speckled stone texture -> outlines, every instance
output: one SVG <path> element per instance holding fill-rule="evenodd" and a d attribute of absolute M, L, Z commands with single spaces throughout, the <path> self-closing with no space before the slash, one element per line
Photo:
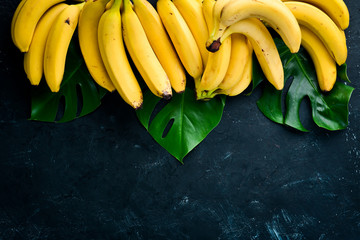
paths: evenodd
<path fill-rule="evenodd" d="M 325 131 L 314 126 L 306 100 L 301 109 L 301 118 L 310 133 L 301 133 L 276 124 L 265 118 L 257 108 L 256 101 L 260 94 L 259 90 L 249 97 L 241 96 L 228 99 L 222 121 L 208 137 L 186 157 L 184 166 L 179 163 L 152 139 L 138 121 L 133 110 L 124 103 L 116 93 L 106 96 L 101 107 L 95 113 L 68 123 L 58 124 L 29 121 L 30 107 L 30 87 L 22 66 L 22 55 L 12 44 L 10 36 L 10 20 L 19 0 L 2 0 L 0 7 L 0 61 L 1 65 L 0 114 L 0 240 L 21 239 L 170 239 L 178 240 L 191 239 L 283 239 L 356 240 L 360 238 L 360 43 L 360 3 L 356 0 L 345 0 L 351 14 L 350 28 L 346 31 L 349 52 L 348 71 L 351 84 L 355 89 L 350 102 L 349 126 L 346 130 L 334 132 Z"/>

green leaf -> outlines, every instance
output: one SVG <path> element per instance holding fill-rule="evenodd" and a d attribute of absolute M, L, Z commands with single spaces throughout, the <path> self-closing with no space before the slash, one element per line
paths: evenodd
<path fill-rule="evenodd" d="M 79 117 L 84 116 L 92 112 L 100 106 L 102 97 L 106 94 L 107 90 L 102 88 L 94 82 L 88 71 L 84 61 L 76 38 L 74 37 L 70 44 L 67 55 L 65 70 L 63 80 L 59 92 L 55 93 L 51 92 L 46 83 L 45 77 L 42 79 L 40 85 L 32 87 L 31 96 L 31 115 L 30 120 L 33 120 L 49 122 L 67 122 Z"/>
<path fill-rule="evenodd" d="M 249 92 L 244 95 L 248 95 L 247 96 L 251 95 L 254 90 L 265 80 L 266 80 L 265 76 L 261 70 L 260 64 L 259 63 L 256 57 L 255 53 L 253 53 L 253 58 L 252 56 L 253 61 L 252 78 L 252 86 L 253 87 L 249 88 Z"/>
<path fill-rule="evenodd" d="M 339 66 L 338 67 L 337 71 L 338 77 L 344 81 L 348 82 L 349 84 L 350 82 L 350 81 L 347 74 L 347 65 L 345 62 L 343 65 Z"/>
<path fill-rule="evenodd" d="M 346 128 L 348 124 L 348 105 L 352 92 L 355 89 L 346 85 L 338 80 L 335 85 L 332 91 L 328 93 L 323 93 L 318 86 L 315 69 L 310 57 L 302 47 L 297 54 L 292 54 L 286 46 L 281 40 L 276 38 L 275 41 L 284 66 L 285 79 L 288 79 L 285 86 L 289 86 L 287 92 L 285 87 L 283 91 L 278 91 L 267 82 L 264 82 L 263 93 L 257 104 L 262 113 L 272 121 L 292 127 L 301 131 L 308 131 L 301 123 L 299 114 L 300 104 L 305 97 L 308 97 L 311 103 L 313 121 L 320 127 L 329 130 L 340 130 Z M 339 68 L 339 78 L 344 81 L 348 81 L 345 64 Z M 283 96 L 285 99 L 285 104 L 281 104 Z M 256 70 L 261 72 L 261 69 Z"/>
<path fill-rule="evenodd" d="M 144 103 L 143 108 L 137 111 L 138 118 L 142 124 L 156 141 L 183 164 L 183 158 L 195 147 L 217 126 L 221 119 L 225 102 L 225 96 L 216 97 L 207 102 L 195 100 L 195 91 L 191 88 L 186 88 L 185 92 L 181 94 L 174 94 L 171 100 L 167 102 L 155 96 L 148 90 L 144 95 Z M 160 104 L 162 109 L 158 110 Z"/>
<path fill-rule="evenodd" d="M 144 93 L 143 100 L 143 104 L 142 108 L 136 111 L 137 116 L 140 122 L 146 129 L 147 130 L 149 130 L 149 127 L 150 119 L 154 110 L 159 102 L 160 102 L 161 98 L 157 97 L 149 91 L 147 91 Z"/>

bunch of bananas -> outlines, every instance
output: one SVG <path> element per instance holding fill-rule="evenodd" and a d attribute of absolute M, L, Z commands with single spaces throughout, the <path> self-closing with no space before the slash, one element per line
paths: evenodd
<path fill-rule="evenodd" d="M 117 90 L 126 103 L 136 109 L 141 108 L 143 101 L 142 91 L 133 71 L 129 57 L 153 94 L 164 99 L 170 99 L 173 91 L 180 93 L 185 90 L 187 73 L 194 79 L 197 99 L 208 100 L 219 94 L 233 96 L 238 95 L 248 87 L 252 79 L 252 59 L 255 55 L 267 79 L 276 89 L 281 90 L 284 86 L 284 71 L 280 57 L 268 27 L 274 28 L 292 53 L 296 53 L 302 45 L 308 52 L 314 63 L 320 88 L 324 91 L 330 91 L 336 82 L 336 66 L 345 63 L 347 56 L 346 38 L 344 32 L 349 24 L 349 12 L 343 0 L 300 0 L 296 1 L 274 0 L 158 0 L 155 8 L 146 0 L 81 0 L 71 4 L 63 0 L 22 0 L 15 11 L 11 25 L 11 35 L 14 43 L 24 54 L 24 69 L 31 84 L 38 85 L 43 75 L 51 91 L 58 92 L 63 78 L 67 51 L 71 40 L 77 27 L 80 48 L 87 67 L 94 80 L 102 87 L 110 91 Z"/>
<path fill-rule="evenodd" d="M 335 83 L 337 75 L 336 64 L 340 65 L 346 62 L 347 54 L 346 38 L 344 32 L 349 24 L 349 12 L 343 0 L 329 0 L 325 2 L 320 0 L 300 0 L 296 1 L 278 0 L 240 0 L 236 1 L 230 0 L 218 0 L 214 6 L 212 15 L 214 23 L 209 35 L 206 45 L 209 51 L 217 53 L 229 38 L 233 41 L 235 34 L 243 34 L 248 40 L 267 79 L 276 89 L 281 90 L 284 86 L 284 73 L 279 54 L 267 27 L 273 28 L 279 35 L 292 53 L 296 53 L 302 45 L 308 52 L 314 63 L 320 89 L 325 92 L 331 91 Z M 215 88 L 209 85 L 201 87 L 199 95 L 209 97 L 227 90 L 228 86 L 224 86 L 225 77 L 222 82 Z M 246 69 L 246 64 L 240 65 L 236 67 Z M 250 81 L 240 80 L 240 81 L 247 85 Z M 220 68 L 216 73 L 221 76 Z"/>

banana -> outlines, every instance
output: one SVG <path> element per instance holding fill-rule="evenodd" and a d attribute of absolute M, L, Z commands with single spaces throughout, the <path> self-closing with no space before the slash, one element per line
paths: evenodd
<path fill-rule="evenodd" d="M 204 67 L 206 65 L 208 57 L 208 52 L 206 48 L 206 42 L 209 35 L 208 30 L 205 19 L 203 14 L 202 5 L 199 1 L 189 0 L 173 0 L 173 2 L 179 11 L 189 27 L 194 37 L 200 51 L 202 58 Z"/>
<path fill-rule="evenodd" d="M 126 48 L 128 51 L 137 69 L 143 78 L 146 84 L 154 95 L 166 99 L 170 99 L 172 96 L 172 91 L 170 82 L 165 71 L 157 58 L 155 53 L 152 48 L 148 40 L 145 32 L 142 26 L 140 21 L 132 8 L 129 0 L 124 0 L 124 8 L 122 14 L 122 22 L 123 36 Z"/>
<path fill-rule="evenodd" d="M 208 94 L 208 98 L 204 100 L 209 100 L 217 95 L 222 95 L 235 96 L 240 94 L 245 90 L 247 89 L 251 82 L 252 78 L 252 53 L 246 61 L 243 67 L 243 71 L 241 71 L 241 75 L 240 76 L 237 72 L 236 75 L 238 75 L 238 79 L 235 82 L 235 84 L 232 84 L 231 88 L 224 89 L 220 88 L 218 88 Z M 252 50 L 252 48 L 250 44 L 248 44 L 250 50 Z"/>
<path fill-rule="evenodd" d="M 105 10 L 109 10 L 112 6 L 114 4 L 114 0 L 109 0 L 105 7 Z"/>
<path fill-rule="evenodd" d="M 213 15 L 214 7 L 217 2 L 216 0 L 205 0 L 203 1 L 202 2 L 202 9 L 204 17 L 208 31 L 212 31 L 213 27 Z"/>
<path fill-rule="evenodd" d="M 21 9 L 26 1 L 27 0 L 22 0 L 18 5 L 13 15 L 11 23 L 11 37 L 14 44 L 17 45 L 16 41 L 15 43 L 14 33 L 14 29 L 15 23 L 17 19 L 19 13 Z"/>
<path fill-rule="evenodd" d="M 219 94 L 224 94 L 230 96 L 235 96 L 240 94 L 245 90 L 247 89 L 251 82 L 252 78 L 252 54 L 244 66 L 244 70 L 241 78 L 236 84 L 236 85 L 229 89 L 221 90 L 220 89 Z"/>
<path fill-rule="evenodd" d="M 206 64 L 204 72 L 201 78 L 200 82 L 196 83 L 195 88 L 196 86 L 196 93 L 197 99 L 208 99 L 209 91 L 214 89 L 220 84 L 224 77 L 227 71 L 230 62 L 231 50 L 231 36 L 230 38 L 225 39 L 220 50 L 214 53 L 210 52 L 209 55 L 207 64 Z M 204 13 L 208 16 L 204 17 L 208 20 L 209 25 L 207 27 L 211 28 L 213 24 L 211 20 L 213 4 L 206 2 L 209 0 L 204 0 L 204 7 L 208 8 L 210 9 L 204 9 Z M 211 14 L 210 17 L 206 14 Z"/>
<path fill-rule="evenodd" d="M 175 50 L 167 33 L 155 8 L 146 0 L 134 0 L 134 10 L 138 17 L 142 25 L 150 44 L 166 73 L 170 81 L 171 85 L 175 92 L 180 93 L 185 90 L 186 82 L 186 75 L 185 70 Z"/>
<path fill-rule="evenodd" d="M 337 68 L 336 63 L 325 47 L 320 39 L 311 31 L 307 28 L 301 25 L 302 39 L 302 46 L 306 49 L 310 56 L 313 61 L 315 68 L 320 89 L 325 92 L 329 92 L 333 87 L 336 81 L 337 75 Z"/>
<path fill-rule="evenodd" d="M 114 4 L 112 5 L 110 9 L 104 12 L 100 19 L 98 27 L 98 39 L 100 52 L 106 69 L 116 89 L 125 102 L 135 109 L 141 108 L 143 101 L 143 97 L 141 89 L 128 60 L 123 41 L 121 30 L 121 22 L 120 7 L 123 0 L 115 0 Z"/>
<path fill-rule="evenodd" d="M 231 53 L 231 46 L 232 41 L 231 37 L 227 37 L 222 44 L 221 49 L 214 53 L 210 52 L 209 55 L 208 62 L 206 66 L 203 74 L 199 83 L 196 84 L 196 89 L 197 99 L 209 98 L 206 96 L 210 91 L 217 87 L 223 80 L 227 72 L 230 63 Z"/>
<path fill-rule="evenodd" d="M 296 18 L 300 25 L 302 25 L 306 27 L 315 33 L 323 42 L 326 47 L 337 63 L 337 64 L 341 65 L 346 62 L 347 56 L 347 52 L 346 37 L 344 31 L 340 29 L 332 20 L 329 16 L 318 8 L 310 4 L 301 2 L 290 1 L 284 3 L 290 10 Z"/>
<path fill-rule="evenodd" d="M 349 25 L 350 16 L 349 15 L 349 11 L 344 1 L 342 0 L 329 0 L 325 1 L 321 0 L 296 0 L 299 1 L 308 3 L 317 7 L 323 11 L 332 18 L 333 21 L 343 30 L 347 29 Z M 290 0 L 281 0 L 285 2 Z"/>
<path fill-rule="evenodd" d="M 38 22 L 45 12 L 51 7 L 65 0 L 26 0 L 23 5 L 19 11 L 15 21 L 14 20 L 13 32 L 13 36 L 14 42 L 21 52 L 27 52 L 31 43 L 36 26 Z"/>
<path fill-rule="evenodd" d="M 64 3 L 60 3 L 52 7 L 43 15 L 39 21 L 35 30 L 33 38 L 29 48 L 28 52 L 25 52 L 24 57 L 24 68 L 26 73 L 29 80 L 32 85 L 38 85 L 42 78 L 44 70 L 44 57 L 45 47 L 48 35 L 51 28 L 56 18 L 68 5 Z"/>
<path fill-rule="evenodd" d="M 98 24 L 101 17 L 105 10 L 105 6 L 108 2 L 108 0 L 88 0 L 85 4 L 81 12 L 79 17 L 78 30 L 78 38 L 81 51 L 85 62 L 89 72 L 94 80 L 102 87 L 106 89 L 111 92 L 115 90 L 115 88 L 107 72 L 102 60 L 99 48 L 98 41 Z"/>
<path fill-rule="evenodd" d="M 167 32 L 185 69 L 189 75 L 198 80 L 203 72 L 203 65 L 201 56 L 200 51 L 194 38 L 191 32 L 184 19 L 171 0 L 157 0 L 157 10 Z"/>
<path fill-rule="evenodd" d="M 210 39 L 208 39 L 206 43 L 206 47 L 209 48 L 209 43 L 210 45 L 212 43 L 212 39 L 211 41 L 209 40 L 213 37 L 216 41 L 220 36 L 215 39 L 214 36 L 216 35 L 220 35 L 223 33 L 217 33 L 217 31 L 219 28 L 222 32 L 227 27 L 223 26 L 220 27 L 221 23 L 221 16 L 224 6 L 231 2 L 233 0 L 211 0 L 215 2 L 213 6 L 212 15 L 212 20 L 211 19 L 212 24 L 211 28 L 209 30 Z M 205 3 L 205 1 L 204 0 L 203 7 L 206 8 L 209 3 Z M 210 19 L 211 17 L 207 17 L 209 18 L 208 22 L 210 22 Z M 210 16 L 211 16 L 211 15 L 207 15 Z"/>
<path fill-rule="evenodd" d="M 225 31 L 220 39 L 220 43 L 229 36 L 234 33 L 240 33 L 245 35 L 249 40 L 254 50 L 255 54 L 264 73 L 268 81 L 278 90 L 282 90 L 284 86 L 284 72 L 282 63 L 277 49 L 273 39 L 267 28 L 265 26 L 259 19 L 255 18 L 248 18 L 237 22 L 228 27 Z"/>
<path fill-rule="evenodd" d="M 245 36 L 239 33 L 234 33 L 236 34 L 232 34 L 231 39 L 232 43 L 231 50 L 230 63 L 223 81 L 219 84 L 218 89 L 222 89 L 224 90 L 231 89 L 241 80 L 243 75 L 246 68 L 246 65 L 252 57 L 253 50 L 251 45 Z"/>
<path fill-rule="evenodd" d="M 105 10 L 109 10 L 112 6 L 114 4 L 115 0 L 109 0 L 105 7 Z M 123 1 L 121 2 L 120 11 L 122 11 L 123 7 Z M 133 5 L 131 2 L 132 6 L 133 6 Z M 84 0 L 87 1 L 89 0 Z M 94 0 L 96 1 L 98 0 Z"/>
<path fill-rule="evenodd" d="M 54 21 L 52 26 L 49 31 L 46 43 L 44 55 L 44 73 L 46 81 L 49 87 L 52 92 L 58 92 L 63 78 L 65 67 L 66 57 L 68 48 L 73 35 L 78 23 L 79 15 L 84 3 L 79 4 L 67 6 L 64 10 L 61 11 Z"/>
<path fill-rule="evenodd" d="M 207 47 L 209 51 L 216 51 L 219 46 L 218 40 L 223 34 L 226 28 L 240 20 L 252 17 L 256 17 L 261 19 L 271 26 L 281 37 L 292 53 L 296 53 L 299 50 L 301 42 L 301 34 L 299 25 L 296 19 L 289 9 L 285 5 L 284 3 L 279 0 L 242 0 L 240 1 L 229 1 L 221 10 L 221 15 L 219 25 L 212 33 L 207 42 Z"/>

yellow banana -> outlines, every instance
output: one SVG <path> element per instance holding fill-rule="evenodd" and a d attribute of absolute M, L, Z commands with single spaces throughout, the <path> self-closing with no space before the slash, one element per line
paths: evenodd
<path fill-rule="evenodd" d="M 213 15 L 214 7 L 217 1 L 215 0 L 205 0 L 203 1 L 202 2 L 202 9 L 204 17 L 208 31 L 210 31 L 213 29 L 213 25 L 212 25 L 214 21 L 213 20 Z"/>
<path fill-rule="evenodd" d="M 185 69 L 191 77 L 198 80 L 203 72 L 203 65 L 201 56 L 200 52 L 193 35 L 192 34 L 184 19 L 176 7 L 171 0 L 157 0 L 157 10 L 167 32 Z"/>
<path fill-rule="evenodd" d="M 109 0 L 105 7 L 105 10 L 109 10 L 112 6 L 114 4 L 114 0 Z"/>
<path fill-rule="evenodd" d="M 85 4 L 81 12 L 79 17 L 78 32 L 78 36 L 80 48 L 85 62 L 90 74 L 97 83 L 102 87 L 106 89 L 111 92 L 115 90 L 115 88 L 107 72 L 102 60 L 99 48 L 98 41 L 98 24 L 101 17 L 105 10 L 105 6 L 109 0 L 88 0 Z"/>
<path fill-rule="evenodd" d="M 46 43 L 44 55 L 44 73 L 46 81 L 49 87 L 52 92 L 58 92 L 63 78 L 65 67 L 66 57 L 68 48 L 73 35 L 78 23 L 79 15 L 84 3 L 79 4 L 67 6 L 64 10 L 61 11 L 54 21 L 52 26 L 49 31 Z"/>
<path fill-rule="evenodd" d="M 17 46 L 17 43 L 15 42 L 14 33 L 14 29 L 15 23 L 17 19 L 19 13 L 24 4 L 27 0 L 22 0 L 18 5 L 13 15 L 11 23 L 11 35 L 13 43 Z"/>
<path fill-rule="evenodd" d="M 109 10 L 111 8 L 115 1 L 113 0 L 109 0 L 105 7 L 105 10 Z M 121 2 L 120 11 L 122 11 L 123 7 L 123 1 Z M 131 2 L 132 6 L 133 6 L 133 5 Z M 98 0 L 94 0 L 96 1 Z"/>
<path fill-rule="evenodd" d="M 14 42 L 19 49 L 19 50 L 23 52 L 27 52 L 31 43 L 36 26 L 38 22 L 45 12 L 51 7 L 58 3 L 59 3 L 65 0 L 26 0 L 23 5 L 19 10 L 18 14 L 14 23 L 13 33 Z"/>
<path fill-rule="evenodd" d="M 206 42 L 209 35 L 208 30 L 205 19 L 203 14 L 202 5 L 199 1 L 189 0 L 173 0 L 173 2 L 179 11 L 189 27 L 194 37 L 200 51 L 202 58 L 204 67 L 206 65 L 208 57 L 208 52 L 206 48 Z"/>
<path fill-rule="evenodd" d="M 285 5 L 284 3 L 279 0 L 242 0 L 240 1 L 230 1 L 221 9 L 221 16 L 218 28 L 214 30 L 207 43 L 207 47 L 209 51 L 216 51 L 218 48 L 218 40 L 222 35 L 226 28 L 240 20 L 252 17 L 256 17 L 261 19 L 271 26 L 281 37 L 292 53 L 298 52 L 301 42 L 301 34 L 299 25 L 294 16 Z"/>
<path fill-rule="evenodd" d="M 170 82 L 165 71 L 157 58 L 155 53 L 152 48 L 148 40 L 145 32 L 142 26 L 140 21 L 132 8 L 129 0 L 124 0 L 124 8 L 122 14 L 122 24 L 123 34 L 125 45 L 137 69 L 143 78 L 146 84 L 154 95 L 166 99 L 170 99 L 172 96 L 172 91 Z"/>
<path fill-rule="evenodd" d="M 243 73 L 246 69 L 246 65 L 252 57 L 253 50 L 251 45 L 244 35 L 239 33 L 234 33 L 231 37 L 232 44 L 231 49 L 230 63 L 223 81 L 219 84 L 218 88 L 224 90 L 231 89 L 242 79 Z"/>
<path fill-rule="evenodd" d="M 311 31 L 307 28 L 301 25 L 302 39 L 302 46 L 306 49 L 310 56 L 313 61 L 315 68 L 320 89 L 323 91 L 328 92 L 332 89 L 336 81 L 337 75 L 337 68 L 336 63 L 325 47 L 320 39 Z"/>
<path fill-rule="evenodd" d="M 210 52 L 209 55 L 208 62 L 206 66 L 203 74 L 199 83 L 196 84 L 197 99 L 208 98 L 207 95 L 208 92 L 216 88 L 223 80 L 227 72 L 229 66 L 231 55 L 231 45 L 232 40 L 230 36 L 222 42 L 222 46 L 218 51 L 214 53 Z"/>
<path fill-rule="evenodd" d="M 296 18 L 300 25 L 303 25 L 309 29 L 317 35 L 321 39 L 328 50 L 338 64 L 341 65 L 346 62 L 347 56 L 347 52 L 346 37 L 344 31 L 339 28 L 332 20 L 329 16 L 318 8 L 310 4 L 301 2 L 289 1 L 284 4 L 289 8 Z"/>
<path fill-rule="evenodd" d="M 185 90 L 186 82 L 186 74 L 181 62 L 175 50 L 167 33 L 155 8 L 146 0 L 134 0 L 134 9 L 142 25 L 151 46 L 164 69 L 170 81 L 172 87 L 177 93 L 181 93 Z"/>
<path fill-rule="evenodd" d="M 121 21 L 120 8 L 122 0 L 116 0 L 109 10 L 105 11 L 100 19 L 98 27 L 98 39 L 100 52 L 106 69 L 116 89 L 124 101 L 135 109 L 139 109 L 142 105 L 143 101 L 143 97 L 141 89 L 128 60 L 123 42 L 121 30 L 122 26 Z"/>
<path fill-rule="evenodd" d="M 259 19 L 255 18 L 248 18 L 237 22 L 228 27 L 220 39 L 220 43 L 224 39 L 234 33 L 240 33 L 245 35 L 249 39 L 252 46 L 256 55 L 260 65 L 268 81 L 278 90 L 282 90 L 284 86 L 284 72 L 282 63 L 277 49 L 273 39 L 267 28 L 265 26 Z"/>
<path fill-rule="evenodd" d="M 236 84 L 236 85 L 229 89 L 228 89 L 221 91 L 220 89 L 219 94 L 224 94 L 230 96 L 234 96 L 238 95 L 248 88 L 252 80 L 252 54 L 244 66 L 244 70 L 241 78 Z"/>
<path fill-rule="evenodd" d="M 209 33 L 210 37 L 207 41 L 206 45 L 208 48 L 210 43 L 211 44 L 212 42 L 211 38 L 214 38 L 214 40 L 217 40 L 220 36 L 215 38 L 214 35 L 221 35 L 223 30 L 227 27 L 223 26 L 220 27 L 221 23 L 221 16 L 224 6 L 231 2 L 233 0 L 211 0 L 215 2 L 213 7 L 212 14 L 212 25 L 210 30 L 209 28 Z M 204 8 L 206 8 L 206 5 L 209 3 L 203 3 Z M 216 32 L 220 29 L 221 32 L 218 33 Z"/>
<path fill-rule="evenodd" d="M 240 71 L 241 75 L 237 74 L 239 78 L 237 80 L 231 87 L 231 88 L 224 89 L 218 88 L 208 94 L 208 98 L 204 100 L 209 100 L 217 95 L 223 94 L 222 95 L 234 96 L 238 95 L 248 88 L 251 82 L 252 78 L 252 53 L 246 61 L 243 67 L 243 71 Z M 248 44 L 250 50 L 252 50 L 252 48 L 250 44 Z"/>
<path fill-rule="evenodd" d="M 41 18 L 38 23 L 34 33 L 33 38 L 28 51 L 24 55 L 24 68 L 26 73 L 29 80 L 32 85 L 38 85 L 42 78 L 44 70 L 44 57 L 45 47 L 47 40 L 48 35 L 51 28 L 56 18 L 68 5 L 64 3 L 60 3 L 50 8 Z"/>
<path fill-rule="evenodd" d="M 349 25 L 350 16 L 349 15 L 349 11 L 344 1 L 342 0 L 326 0 L 328 1 L 320 0 L 295 0 L 298 1 L 305 2 L 315 6 L 322 10 L 323 11 L 332 18 L 333 21 L 343 30 L 345 30 Z M 281 0 L 285 2 L 290 0 Z"/>
<path fill-rule="evenodd" d="M 204 72 L 199 83 L 196 83 L 195 88 L 196 86 L 196 91 L 197 99 L 207 99 L 210 92 L 209 91 L 214 89 L 220 84 L 224 77 L 227 71 L 230 62 L 231 50 L 231 36 L 230 38 L 225 39 L 220 50 L 214 53 L 210 52 L 209 55 L 207 64 L 206 64 Z M 211 13 L 213 6 L 211 3 L 207 3 L 208 0 L 204 0 L 205 4 L 203 6 L 211 9 L 204 9 L 204 14 L 211 14 L 211 15 L 206 17 L 209 23 L 209 29 L 213 24 L 210 20 L 212 15 Z"/>

